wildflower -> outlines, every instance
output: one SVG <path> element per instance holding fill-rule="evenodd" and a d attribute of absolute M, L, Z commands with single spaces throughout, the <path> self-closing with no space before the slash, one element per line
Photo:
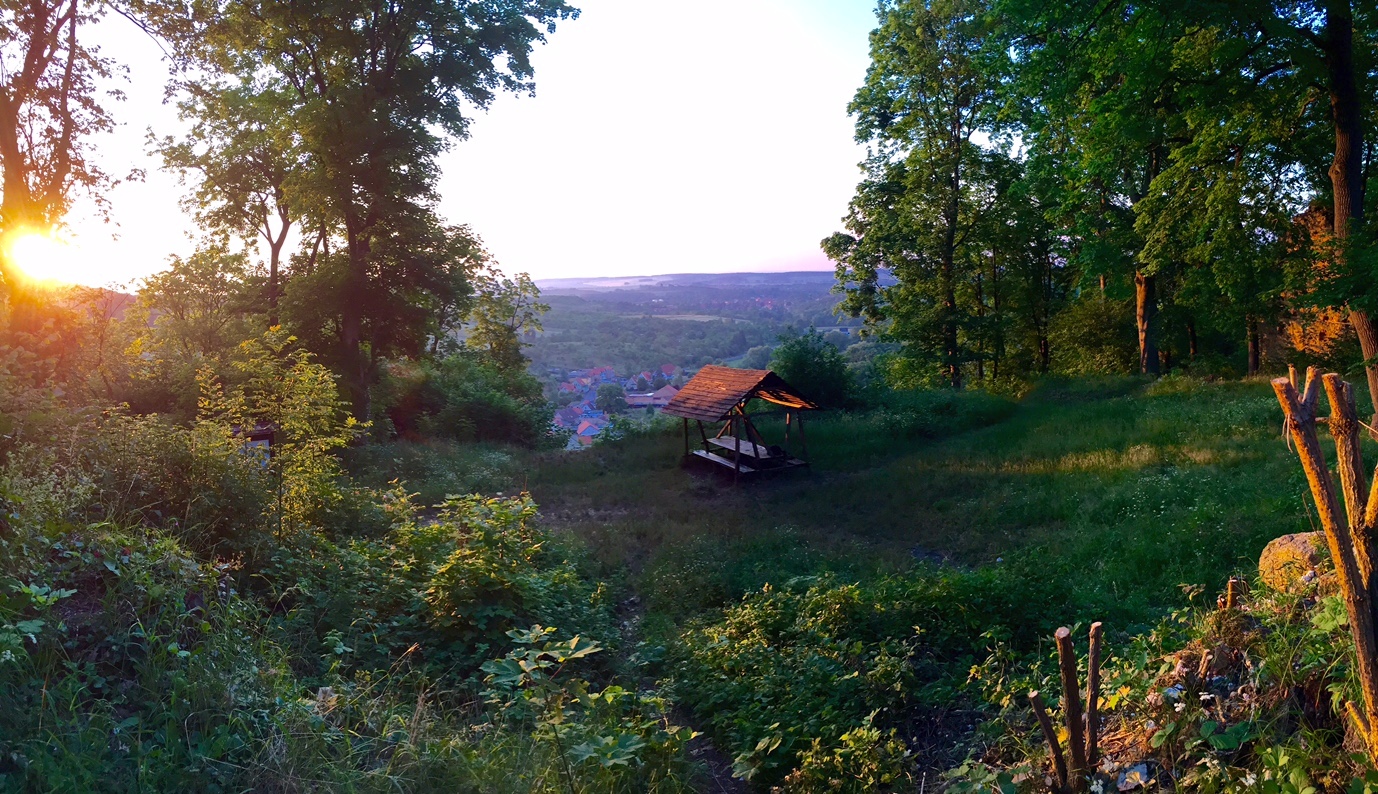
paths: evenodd
<path fill-rule="evenodd" d="M 1176 712 L 1180 713 L 1184 711 L 1185 707 L 1185 703 L 1180 701 L 1175 704 L 1174 708 Z"/>

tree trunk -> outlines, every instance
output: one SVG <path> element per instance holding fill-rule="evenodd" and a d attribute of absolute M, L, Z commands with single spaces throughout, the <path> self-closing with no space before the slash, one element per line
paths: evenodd
<path fill-rule="evenodd" d="M 1364 135 L 1361 102 L 1354 58 L 1354 25 L 1349 0 L 1332 0 L 1327 4 L 1324 51 L 1328 74 L 1335 142 L 1334 158 L 1328 172 L 1332 184 L 1333 200 L 1334 234 L 1343 256 L 1345 243 L 1351 231 L 1363 223 L 1363 157 Z M 1360 344 L 1373 411 L 1370 426 L 1378 427 L 1378 333 L 1367 312 L 1361 309 L 1351 309 L 1349 319 Z"/>
<path fill-rule="evenodd" d="M 341 322 L 342 365 L 345 385 L 358 421 L 367 421 L 369 417 L 368 369 L 363 350 L 362 325 L 362 305 L 366 287 L 369 243 L 365 234 L 358 229 L 358 218 L 350 211 L 346 215 L 346 239 L 349 259 L 348 274 L 342 295 Z"/>
<path fill-rule="evenodd" d="M 271 228 L 265 220 L 264 226 L 265 236 L 269 246 L 269 278 L 267 287 L 268 323 L 270 327 L 279 325 L 279 300 L 281 292 L 280 277 L 280 268 L 281 254 L 292 223 L 291 217 L 282 203 L 280 191 L 276 198 L 278 205 L 277 213 L 280 221 L 279 233 L 274 237 L 271 233 Z"/>
<path fill-rule="evenodd" d="M 1246 373 L 1249 377 L 1259 374 L 1261 360 L 1257 318 L 1249 317 L 1246 322 L 1247 358 Z"/>
<path fill-rule="evenodd" d="M 1187 332 L 1189 348 L 1189 359 L 1194 362 L 1198 352 L 1197 330 L 1193 319 L 1187 320 Z"/>
<path fill-rule="evenodd" d="M 1143 374 L 1156 375 L 1160 372 L 1156 333 L 1156 318 L 1157 310 L 1155 290 L 1155 276 L 1141 273 L 1135 273 L 1136 315 L 1140 355 L 1140 369 Z"/>
<path fill-rule="evenodd" d="M 960 158 L 954 162 L 949 178 L 949 190 L 948 203 L 944 213 L 945 226 L 940 269 L 943 286 L 943 313 L 942 328 L 947 379 L 952 389 L 960 389 L 962 385 L 958 345 L 957 304 L 955 293 L 955 250 L 957 226 L 960 209 Z"/>

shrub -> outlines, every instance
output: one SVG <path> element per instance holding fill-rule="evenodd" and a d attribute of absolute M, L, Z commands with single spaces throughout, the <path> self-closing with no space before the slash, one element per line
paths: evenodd
<path fill-rule="evenodd" d="M 434 674 L 448 672 L 463 678 L 474 674 L 482 662 L 511 648 L 507 631 L 535 623 L 574 627 L 605 645 L 613 644 L 616 636 L 602 587 L 585 580 L 568 552 L 530 523 L 537 509 L 528 496 L 487 499 L 475 496 L 450 498 L 432 521 L 421 522 L 406 493 L 399 490 L 389 495 L 387 507 L 396 523 L 386 537 L 336 543 L 318 535 L 304 536 L 278 550 L 264 574 L 269 587 L 264 599 L 283 610 L 273 621 L 289 646 L 313 650 L 302 668 L 318 675 L 336 665 L 345 669 L 386 670 L 399 661 Z"/>
<path fill-rule="evenodd" d="M 851 375 L 845 358 L 834 345 L 824 340 L 823 336 L 811 328 L 805 335 L 782 335 L 779 344 L 771 354 L 770 368 L 810 399 L 824 407 L 845 407 L 850 400 L 852 388 Z"/>
<path fill-rule="evenodd" d="M 1053 370 L 1062 374 L 1075 375 L 1121 374 L 1137 371 L 1137 347 L 1133 307 L 1130 302 L 1099 297 L 1088 297 L 1074 302 L 1053 317 L 1049 331 Z"/>
<path fill-rule="evenodd" d="M 504 442 L 535 446 L 549 441 L 553 411 L 542 395 L 540 384 L 526 372 L 503 369 L 472 350 L 459 350 L 437 363 L 398 361 L 385 363 L 378 392 L 377 419 L 399 437 L 411 440 L 422 438 L 444 439 L 462 442 Z"/>
<path fill-rule="evenodd" d="M 801 781 L 829 778 L 841 769 L 868 769 L 881 778 L 894 774 L 897 749 L 891 729 L 905 725 L 912 709 L 926 705 L 952 706 L 974 660 L 985 657 L 993 637 L 1008 637 L 1030 644 L 1042 626 L 1040 597 L 1024 584 L 1007 580 L 994 571 L 963 572 L 923 569 L 913 574 L 877 577 L 862 584 L 843 584 L 830 577 L 794 579 L 778 589 L 768 585 L 727 610 L 719 621 L 689 628 L 671 653 L 672 691 L 681 702 L 691 703 L 724 748 L 734 754 L 737 773 L 768 785 L 800 767 Z"/>

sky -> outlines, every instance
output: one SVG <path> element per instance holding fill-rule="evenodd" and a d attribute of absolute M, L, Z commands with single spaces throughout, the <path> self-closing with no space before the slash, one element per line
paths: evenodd
<path fill-rule="evenodd" d="M 858 178 L 862 151 L 845 108 L 866 74 L 868 32 L 874 25 L 874 0 L 700 0 L 692 5 L 659 0 L 576 0 L 581 17 L 563 24 L 533 53 L 536 95 L 505 95 L 474 116 L 469 135 L 442 155 L 439 211 L 448 222 L 469 224 L 504 271 L 542 278 L 644 275 L 668 273 L 830 269 L 818 241 L 838 228 Z M 109 191 L 110 223 L 103 223 L 84 201 L 71 216 L 66 245 L 50 254 L 56 270 L 87 284 L 129 284 L 166 267 L 169 255 L 191 252 L 193 227 L 178 203 L 187 189 L 146 154 L 146 134 L 174 134 L 181 128 L 173 108 L 163 102 L 166 73 L 157 44 L 124 20 L 113 16 L 95 31 L 104 52 L 129 67 L 126 101 L 111 104 L 120 129 L 99 141 L 100 161 L 113 175 L 143 169 L 142 181 L 128 181 Z"/>

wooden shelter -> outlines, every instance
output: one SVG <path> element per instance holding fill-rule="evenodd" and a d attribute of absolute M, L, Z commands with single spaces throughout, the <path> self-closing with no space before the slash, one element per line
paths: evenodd
<path fill-rule="evenodd" d="M 733 471 L 735 481 L 744 475 L 808 466 L 802 411 L 820 408 L 771 371 L 739 369 L 710 365 L 702 368 L 664 408 L 662 412 L 683 418 L 685 453 L 686 460 L 692 455 Z M 752 418 L 777 415 L 779 411 L 747 413 L 747 404 L 756 399 L 781 406 L 785 419 L 785 447 L 768 445 L 752 422 Z M 696 422 L 703 448 L 691 450 L 689 420 Z M 708 437 L 704 422 L 723 424 L 714 436 Z M 793 454 L 792 431 L 796 426 L 800 452 L 798 458 Z"/>

